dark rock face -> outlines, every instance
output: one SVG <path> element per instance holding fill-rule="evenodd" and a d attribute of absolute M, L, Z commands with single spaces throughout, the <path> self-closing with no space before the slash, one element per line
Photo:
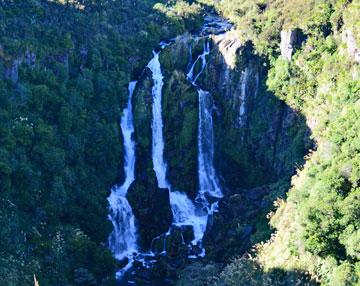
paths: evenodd
<path fill-rule="evenodd" d="M 19 68 L 20 66 L 23 62 L 23 58 L 21 57 L 18 58 L 13 60 L 10 64 L 10 66 L 5 69 L 5 78 L 10 80 L 13 84 L 16 84 L 18 82 L 19 76 Z"/>
<path fill-rule="evenodd" d="M 253 53 L 251 44 L 241 43 L 234 33 L 230 32 L 226 34 L 213 37 L 211 51 L 207 59 L 207 66 L 197 83 L 201 88 L 210 92 L 214 100 L 213 117 L 215 141 L 215 168 L 221 179 L 224 196 L 219 205 L 219 211 L 209 218 L 204 241 L 207 257 L 218 262 L 223 262 L 230 257 L 244 253 L 253 244 L 268 237 L 271 233 L 265 216 L 272 209 L 272 201 L 279 195 L 284 194 L 297 163 L 301 164 L 305 153 L 310 146 L 309 133 L 303 118 L 268 91 L 265 80 L 267 76 L 267 63 Z M 204 40 L 186 35 L 179 38 L 171 45 L 163 50 L 160 55 L 161 66 L 164 77 L 163 98 L 163 112 L 165 147 L 164 156 L 168 166 L 167 178 L 173 189 L 185 192 L 193 201 L 198 192 L 198 148 L 197 144 L 198 108 L 198 93 L 186 78 L 189 67 L 203 51 Z M 136 149 L 136 180 L 129 190 L 128 198 L 138 222 L 141 245 L 148 250 L 153 238 L 166 232 L 171 224 L 172 218 L 167 190 L 158 189 L 151 157 L 151 114 L 152 99 L 151 92 L 152 82 L 150 73 L 145 69 L 133 97 Z M 155 267 L 150 272 L 145 270 L 143 279 L 151 281 L 161 277 L 175 277 L 178 268 L 188 264 L 186 244 L 192 240 L 191 228 L 172 228 L 172 234 L 154 241 L 152 247 L 160 253 L 166 245 L 167 257 L 159 257 Z M 195 67 L 194 73 L 199 72 L 201 65 L 200 61 Z"/>
<path fill-rule="evenodd" d="M 26 50 L 23 54 L 12 60 L 8 62 L 4 71 L 4 77 L 9 80 L 15 85 L 19 80 L 19 70 L 21 65 L 25 65 L 31 68 L 35 68 L 37 59 L 36 54 L 30 50 Z M 43 65 L 53 69 L 56 75 L 59 73 L 56 68 L 55 69 L 51 63 L 57 63 L 61 65 L 65 68 L 67 74 L 69 71 L 69 52 L 64 52 L 66 53 L 55 55 L 49 55 L 45 57 L 41 62 L 40 60 L 40 65 Z M 1 45 L 0 50 L 1 52 Z"/>
<path fill-rule="evenodd" d="M 166 75 L 163 96 L 164 133 L 166 142 L 164 154 L 168 164 L 168 178 L 171 183 L 174 190 L 179 190 L 185 192 L 192 199 L 196 198 L 198 187 L 198 176 L 197 171 L 198 167 L 197 156 L 197 137 L 198 115 L 198 94 L 191 84 L 187 81 L 184 72 L 175 70 L 173 72 Z"/>
<path fill-rule="evenodd" d="M 235 51 L 231 49 L 220 50 L 217 45 L 222 46 L 222 40 L 213 46 L 205 73 L 200 84 L 212 93 L 215 102 L 214 113 L 216 154 L 216 167 L 222 178 L 226 189 L 235 190 L 239 188 L 251 188 L 273 182 L 284 176 L 291 176 L 294 170 L 294 164 L 302 162 L 305 153 L 311 142 L 307 138 L 309 133 L 302 117 L 288 107 L 267 90 L 265 79 L 267 73 L 266 62 L 253 54 L 251 45 L 245 44 Z M 229 64 L 229 56 L 233 57 L 232 61 L 237 63 L 235 68 Z M 228 38 L 224 37 L 224 41 L 230 41 Z"/>
<path fill-rule="evenodd" d="M 152 134 L 151 130 L 152 114 L 152 95 L 151 91 L 152 85 L 151 72 L 146 69 L 135 91 L 133 99 L 135 136 L 136 148 L 135 181 L 130 188 L 128 194 L 128 199 L 137 221 L 140 237 L 140 244 L 144 249 L 149 250 L 152 239 L 161 234 L 167 231 L 172 221 L 172 215 L 169 200 L 169 194 L 167 189 L 159 189 L 152 163 L 152 146 L 151 142 Z"/>
<path fill-rule="evenodd" d="M 31 67 L 35 67 L 36 59 L 36 54 L 33 52 L 29 50 L 28 49 L 25 53 L 24 58 L 25 65 L 26 64 Z"/>
<path fill-rule="evenodd" d="M 252 235 L 259 231 L 264 231 L 269 233 L 263 233 L 266 235 L 271 232 L 266 227 L 263 229 L 258 229 L 262 224 L 266 224 L 266 215 L 270 203 L 263 200 L 264 196 L 270 192 L 270 189 L 266 186 L 248 190 L 243 190 L 239 193 L 232 194 L 225 197 L 220 203 L 218 212 L 214 214 L 212 223 L 208 228 L 204 240 L 206 247 L 208 258 L 218 262 L 225 261 L 233 256 L 240 255 L 249 249 L 253 244 Z"/>
<path fill-rule="evenodd" d="M 267 90 L 266 82 L 267 74 L 266 62 L 252 53 L 252 47 L 248 43 L 238 46 L 239 40 L 231 40 L 228 36 L 214 40 L 217 44 L 213 46 L 205 72 L 200 85 L 210 91 L 214 98 L 214 109 L 216 168 L 222 180 L 225 197 L 219 205 L 219 212 L 215 213 L 208 226 L 204 241 L 208 256 L 219 262 L 243 253 L 253 244 L 268 237 L 271 233 L 267 223 L 266 214 L 272 209 L 272 202 L 278 194 L 283 195 L 288 187 L 287 182 L 276 185 L 278 181 L 289 182 L 297 164 L 302 164 L 304 156 L 312 144 L 309 138 L 310 133 L 303 117 L 288 107 Z M 226 48 L 226 43 L 230 43 L 237 48 Z"/>

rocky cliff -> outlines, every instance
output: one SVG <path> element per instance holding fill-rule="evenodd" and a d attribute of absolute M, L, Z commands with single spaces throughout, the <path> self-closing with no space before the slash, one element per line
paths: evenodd
<path fill-rule="evenodd" d="M 214 120 L 215 142 L 215 167 L 220 176 L 222 186 L 225 197 L 220 203 L 219 211 L 210 218 L 204 241 L 208 256 L 221 262 L 233 255 L 244 253 L 254 242 L 267 238 L 270 233 L 265 220 L 266 213 L 272 208 L 272 201 L 276 196 L 284 194 L 296 165 L 303 163 L 303 157 L 310 146 L 309 133 L 303 118 L 268 91 L 265 82 L 267 75 L 267 62 L 253 53 L 251 44 L 241 42 L 234 31 L 210 38 L 211 53 L 207 56 L 207 64 L 198 81 L 198 85 L 211 93 L 214 100 L 212 114 Z M 173 189 L 184 192 L 194 201 L 199 188 L 197 159 L 198 93 L 188 78 L 189 69 L 202 53 L 207 40 L 203 37 L 186 34 L 177 38 L 160 53 L 160 61 L 164 77 L 163 100 L 163 110 L 165 149 L 164 157 L 168 165 L 167 177 Z M 156 181 L 151 160 L 151 79 L 146 68 L 134 94 L 134 114 L 137 148 L 136 183 L 130 188 L 129 199 L 139 224 L 142 247 L 149 247 L 152 238 L 166 231 L 172 221 L 167 194 L 156 187 Z M 187 257 L 179 254 L 180 249 L 176 246 L 177 237 L 167 239 L 164 245 L 166 250 L 173 254 L 178 263 Z M 199 73 L 202 67 L 200 61 L 194 65 L 194 74 Z M 170 263 L 162 265 L 169 271 Z"/>

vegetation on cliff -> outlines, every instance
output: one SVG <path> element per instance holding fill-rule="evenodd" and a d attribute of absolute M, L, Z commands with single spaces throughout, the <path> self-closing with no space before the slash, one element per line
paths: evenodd
<path fill-rule="evenodd" d="M 358 57 L 352 53 L 349 46 L 359 42 L 359 20 L 360 1 L 229 1 L 213 2 L 206 1 L 208 5 L 214 5 L 218 11 L 236 23 L 238 33 L 245 40 L 252 41 L 258 53 L 268 58 L 271 65 L 267 83 L 270 90 L 292 108 L 299 111 L 305 116 L 317 146 L 316 150 L 310 153 L 304 167 L 299 169 L 292 181 L 292 186 L 286 200 L 278 203 L 278 209 L 271 219 L 271 223 L 276 230 L 276 234 L 269 242 L 257 246 L 255 259 L 250 260 L 242 258 L 229 265 L 220 277 L 216 285 L 249 285 L 247 276 L 242 276 L 243 270 L 254 262 L 261 268 L 261 273 L 255 270 L 252 285 L 262 285 L 265 276 L 277 269 L 287 273 L 301 270 L 309 273 L 323 285 L 358 285 L 360 274 L 359 253 L 360 249 L 359 186 L 360 175 L 359 171 L 360 157 L 358 145 L 360 128 L 359 123 L 360 86 Z M 301 32 L 303 41 L 289 61 L 280 55 L 280 30 Z M 350 41 L 346 36 L 350 30 L 355 41 Z M 286 285 L 294 285 L 287 281 Z M 270 285 L 283 285 L 274 283 Z"/>

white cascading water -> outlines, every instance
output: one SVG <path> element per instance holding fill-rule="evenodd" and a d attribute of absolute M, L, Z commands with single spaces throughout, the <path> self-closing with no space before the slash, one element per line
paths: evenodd
<path fill-rule="evenodd" d="M 212 112 L 214 107 L 212 97 L 210 93 L 199 88 L 196 82 L 205 69 L 207 63 L 206 58 L 210 53 L 210 44 L 207 40 L 204 45 L 203 53 L 197 57 L 197 58 L 190 68 L 187 74 L 187 78 L 193 86 L 197 88 L 199 99 L 198 141 L 198 166 L 199 188 L 198 194 L 196 200 L 202 207 L 200 210 L 206 214 L 201 216 L 204 226 L 198 234 L 197 244 L 202 248 L 201 256 L 205 256 L 205 251 L 202 245 L 202 241 L 206 228 L 208 217 L 218 210 L 218 202 L 223 196 L 218 177 L 214 167 L 214 138 Z M 207 17 L 201 33 L 203 36 L 209 33 L 221 34 L 232 28 L 232 25 L 226 21 L 222 21 L 217 18 Z M 194 70 L 197 63 L 201 58 L 202 64 L 201 68 L 197 75 L 194 78 Z M 212 203 L 208 202 L 208 197 L 212 198 Z M 191 255 L 190 258 L 196 258 L 196 256 Z M 199 209 L 195 213 L 199 214 Z"/>
<path fill-rule="evenodd" d="M 223 196 L 213 162 L 214 158 L 214 145 L 213 122 L 212 116 L 213 104 L 212 97 L 210 93 L 197 87 L 199 97 L 198 145 L 198 166 L 199 184 L 200 186 L 197 201 L 202 203 L 204 208 L 206 209 L 209 214 L 213 212 L 217 204 L 210 205 L 207 200 L 206 195 L 215 198 L 222 198 Z M 188 80 L 197 88 L 196 81 L 204 70 L 206 65 L 206 57 L 211 52 L 208 41 L 204 46 L 204 50 L 191 67 L 187 75 Z M 193 80 L 193 72 L 196 62 L 200 57 L 202 60 L 202 66 L 199 72 Z"/>
<path fill-rule="evenodd" d="M 163 151 L 164 153 L 163 119 L 162 121 L 162 98 L 163 76 L 161 70 L 161 65 L 159 60 L 159 56 L 160 52 L 153 51 L 153 57 L 150 61 L 147 66 L 152 73 L 153 84 L 152 91 L 153 102 L 152 107 L 152 125 L 151 123 L 152 131 L 152 154 L 153 168 L 155 172 L 159 188 L 166 189 L 170 189 L 170 185 L 166 179 L 167 166 L 164 160 Z M 153 243 L 158 240 L 163 240 L 163 249 L 162 253 L 166 255 L 166 244 L 165 246 L 166 237 L 171 233 L 169 232 L 162 234 L 158 236 L 153 239 L 151 244 L 149 253 L 145 254 L 152 256 L 153 254 Z M 170 43 L 162 42 L 160 44 L 161 48 L 165 48 Z"/>
<path fill-rule="evenodd" d="M 202 255 L 205 255 L 205 251 L 202 245 L 202 239 L 205 233 L 208 216 L 211 215 L 218 210 L 218 202 L 223 196 L 217 175 L 214 166 L 214 144 L 213 121 L 212 117 L 213 105 L 212 97 L 210 93 L 199 88 L 197 86 L 196 82 L 198 78 L 204 70 L 207 63 L 206 61 L 206 57 L 210 52 L 210 47 L 208 41 L 204 46 L 204 51 L 198 58 L 202 58 L 202 66 L 199 72 L 194 79 L 193 72 L 196 62 L 192 66 L 187 76 L 188 80 L 197 88 L 199 99 L 199 109 L 198 132 L 198 166 L 199 188 L 198 194 L 195 200 L 202 206 L 202 210 L 206 212 L 205 226 L 203 231 L 199 240 L 199 244 L 202 248 Z M 213 202 L 209 204 L 208 197 L 213 198 Z"/>
<path fill-rule="evenodd" d="M 162 110 L 162 97 L 163 77 L 159 60 L 159 52 L 153 52 L 154 57 L 150 61 L 147 66 L 151 71 L 154 84 L 152 88 L 153 101 L 152 110 L 153 117 L 152 124 L 152 159 L 159 188 L 165 188 L 169 190 L 170 203 L 173 216 L 173 226 L 179 227 L 186 226 L 193 226 L 194 238 L 191 244 L 200 247 L 202 251 L 194 255 L 190 255 L 189 258 L 204 257 L 206 252 L 202 246 L 202 240 L 207 227 L 208 216 L 217 210 L 218 200 L 223 196 L 213 164 L 214 148 L 214 141 L 212 115 L 213 104 L 211 94 L 198 88 L 199 99 L 198 154 L 199 167 L 198 171 L 200 187 L 195 205 L 184 193 L 171 190 L 171 185 L 166 179 L 167 166 L 164 160 L 164 144 Z M 135 143 L 132 138 L 134 132 L 132 106 L 132 96 L 137 82 L 129 82 L 129 97 L 127 106 L 124 110 L 121 120 L 121 128 L 124 139 L 125 157 L 125 180 L 122 186 L 114 186 L 108 199 L 110 206 L 109 218 L 113 225 L 113 231 L 109 237 L 109 246 L 115 257 L 120 260 L 128 258 L 128 264 L 117 273 L 117 278 L 121 277 L 125 272 L 131 268 L 135 259 L 142 261 L 144 266 L 149 267 L 154 260 L 149 260 L 145 257 L 153 256 L 152 250 L 148 253 L 139 253 L 137 242 L 137 233 L 134 216 L 130 205 L 126 198 L 127 191 L 135 178 L 134 170 L 135 164 Z M 196 81 L 203 72 L 206 65 L 206 57 L 210 52 L 210 43 L 206 42 L 202 53 L 191 66 L 186 78 L 191 82 L 193 86 L 197 87 Z M 221 33 L 231 28 L 231 24 L 209 16 L 200 34 Z M 171 228 L 167 232 L 153 239 L 163 239 L 163 253 L 166 253 L 166 237 L 171 234 Z M 194 76 L 194 69 L 200 59 L 202 64 L 200 71 Z M 159 43 L 162 49 L 171 44 L 171 41 Z M 213 197 L 212 203 L 208 203 L 208 197 Z"/>
<path fill-rule="evenodd" d="M 117 276 L 121 276 L 125 271 L 131 267 L 134 257 L 138 250 L 137 241 L 137 234 L 135 222 L 135 218 L 130 205 L 126 198 L 127 191 L 135 178 L 134 170 L 135 164 L 135 143 L 132 138 L 134 131 L 132 107 L 132 96 L 136 85 L 136 81 L 130 82 L 128 89 L 129 96 L 127 105 L 123 112 L 120 125 L 124 140 L 125 162 L 124 166 L 125 180 L 121 186 L 114 186 L 108 199 L 110 206 L 109 220 L 113 223 L 113 230 L 108 239 L 109 247 L 116 259 L 121 260 L 127 257 L 129 260 L 127 266 L 117 273 Z"/>
<path fill-rule="evenodd" d="M 201 241 L 206 228 L 207 215 L 200 211 L 200 215 L 193 202 L 189 199 L 185 193 L 171 190 L 171 185 L 166 179 L 167 166 L 164 160 L 164 140 L 163 131 L 162 108 L 162 97 L 163 77 L 159 60 L 159 53 L 154 52 L 154 56 L 147 66 L 152 71 L 153 85 L 152 90 L 153 100 L 152 113 L 153 117 L 152 122 L 152 158 L 159 188 L 167 188 L 169 191 L 169 196 L 171 208 L 173 216 L 173 221 L 172 225 L 180 227 L 182 226 L 189 225 L 193 227 L 194 235 L 194 240 L 191 242 L 195 245 Z M 165 240 L 162 253 L 166 254 L 166 238 L 170 233 L 170 229 L 168 232 L 154 239 L 154 240 L 161 239 Z"/>
<path fill-rule="evenodd" d="M 191 67 L 188 73 L 187 74 L 187 79 L 195 86 L 196 86 L 196 82 L 198 78 L 202 73 L 204 70 L 206 66 L 206 56 L 209 55 L 210 51 L 210 46 L 209 42 L 205 42 L 207 43 L 204 43 L 204 49 L 202 54 L 197 57 L 197 58 Z M 201 58 L 202 66 L 199 73 L 194 77 L 193 72 L 194 74 L 194 69 L 197 63 Z"/>
<path fill-rule="evenodd" d="M 173 224 L 174 225 L 179 227 L 184 226 L 192 226 L 193 228 L 194 239 L 191 241 L 192 245 L 196 245 L 201 246 L 201 242 L 203 237 L 206 230 L 207 220 L 207 214 L 202 210 L 197 208 L 193 202 L 188 198 L 186 194 L 181 192 L 175 191 L 170 191 L 170 199 L 171 207 L 174 219 Z M 198 255 L 202 257 L 202 254 Z"/>
<path fill-rule="evenodd" d="M 205 23 L 206 24 L 204 24 L 200 33 L 202 35 L 215 34 L 219 34 L 224 33 L 232 28 L 233 26 L 232 24 L 220 18 L 208 15 L 204 17 Z"/>
<path fill-rule="evenodd" d="M 161 67 L 159 59 L 159 53 L 153 52 L 154 56 L 147 66 L 151 71 L 154 84 L 153 83 L 152 92 L 153 97 L 152 112 L 153 117 L 152 122 L 152 153 L 153 167 L 156 174 L 157 179 L 159 188 L 169 188 L 170 186 L 166 179 L 167 166 L 164 160 L 163 154 L 164 148 L 163 128 L 162 111 L 162 98 L 163 76 L 161 71 Z"/>
<path fill-rule="evenodd" d="M 201 202 L 206 209 L 209 215 L 216 211 L 217 203 L 209 204 L 207 200 L 207 196 L 219 199 L 223 197 L 218 178 L 214 166 L 214 139 L 212 115 L 213 105 L 211 94 L 208 92 L 198 88 L 199 101 L 198 146 L 198 161 L 199 191 L 197 201 Z"/>
<path fill-rule="evenodd" d="M 185 193 L 171 190 L 171 185 L 166 179 L 167 166 L 164 160 L 164 142 L 162 112 L 162 97 L 163 77 L 159 60 L 159 53 L 153 52 L 154 56 L 147 66 L 152 71 L 153 85 L 152 89 L 153 101 L 152 111 L 153 115 L 152 124 L 152 158 L 159 188 L 168 188 L 170 203 L 173 216 L 173 226 L 181 227 L 189 225 L 193 227 L 194 238 L 191 245 L 200 247 L 202 251 L 196 255 L 189 255 L 190 259 L 205 255 L 205 250 L 202 246 L 202 241 L 207 225 L 208 216 L 217 211 L 218 201 L 223 196 L 213 164 L 214 148 L 214 142 L 212 113 L 213 105 L 211 96 L 208 92 L 198 89 L 199 97 L 199 112 L 198 143 L 199 153 L 198 157 L 199 167 L 199 181 L 200 187 L 196 200 L 201 207 L 197 206 L 189 199 Z M 206 57 L 210 52 L 210 46 L 207 41 L 204 45 L 204 51 L 192 65 L 187 75 L 188 80 L 196 87 L 196 82 L 206 67 Z M 158 240 L 163 240 L 163 247 L 162 254 L 166 254 L 166 238 L 171 234 L 171 230 L 153 239 L 153 243 Z M 194 78 L 194 70 L 196 63 L 201 59 L 202 65 L 200 70 Z M 207 196 L 215 198 L 213 203 L 208 202 Z M 152 254 L 152 246 L 150 251 Z"/>
<path fill-rule="evenodd" d="M 240 125 L 243 125 L 243 117 L 246 111 L 245 108 L 245 103 L 247 88 L 250 77 L 250 68 L 248 67 L 246 67 L 241 76 L 241 87 L 240 102 L 239 117 Z"/>

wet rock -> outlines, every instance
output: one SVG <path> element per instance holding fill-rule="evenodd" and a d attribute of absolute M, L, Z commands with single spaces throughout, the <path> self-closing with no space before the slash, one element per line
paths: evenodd
<path fill-rule="evenodd" d="M 187 255 L 187 248 L 188 250 L 187 244 L 185 244 L 183 239 L 182 232 L 182 228 L 180 227 L 174 227 L 176 228 L 172 228 L 171 233 L 172 234 L 167 237 L 166 244 L 166 250 L 169 257 L 177 259 L 186 259 Z"/>
<path fill-rule="evenodd" d="M 152 241 L 156 237 L 167 232 L 172 222 L 172 214 L 169 201 L 169 193 L 168 189 L 159 189 L 155 173 L 153 169 L 152 154 L 152 146 L 151 142 L 152 134 L 151 124 L 152 120 L 152 75 L 149 69 L 145 69 L 134 92 L 133 101 L 136 153 L 137 159 L 135 165 L 135 180 L 129 189 L 127 196 L 129 202 L 133 210 L 138 225 L 139 235 L 139 243 L 145 249 L 149 249 Z"/>
<path fill-rule="evenodd" d="M 126 256 L 124 259 L 118 262 L 118 268 L 121 269 L 126 266 L 129 262 L 129 260 Z"/>
<path fill-rule="evenodd" d="M 169 194 L 167 190 L 158 189 L 155 174 L 154 177 L 144 184 L 138 180 L 135 181 L 130 188 L 127 196 L 129 202 L 132 207 L 138 226 L 138 230 L 140 235 L 139 242 L 144 249 L 149 249 L 154 238 L 163 234 L 166 233 L 170 226 L 172 221 L 172 216 L 169 199 Z M 156 249 L 162 248 L 161 244 L 163 237 L 156 242 Z"/>
<path fill-rule="evenodd" d="M 202 250 L 201 248 L 197 246 L 193 246 L 191 249 L 190 253 L 188 254 L 193 255 L 197 257 L 200 255 L 201 255 L 202 251 Z"/>
<path fill-rule="evenodd" d="M 192 226 L 183 226 L 181 230 L 182 230 L 182 234 L 183 240 L 186 245 L 190 244 L 193 239 L 194 239 L 194 235 Z"/>

